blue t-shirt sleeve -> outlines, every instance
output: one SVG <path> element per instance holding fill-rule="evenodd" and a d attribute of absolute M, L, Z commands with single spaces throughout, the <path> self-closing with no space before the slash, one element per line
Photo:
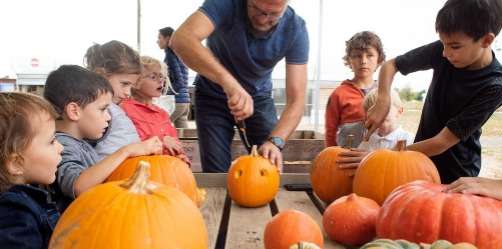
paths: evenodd
<path fill-rule="evenodd" d="M 306 27 L 305 22 L 302 21 L 300 28 L 297 30 L 296 35 L 294 40 L 289 48 L 286 53 L 286 64 L 307 64 L 309 55 L 309 39 L 308 32 Z"/>
<path fill-rule="evenodd" d="M 233 19 L 235 8 L 236 10 L 235 4 L 235 0 L 205 0 L 199 10 L 207 16 L 212 22 L 215 27 L 215 30 L 222 26 L 226 24 L 230 24 Z"/>

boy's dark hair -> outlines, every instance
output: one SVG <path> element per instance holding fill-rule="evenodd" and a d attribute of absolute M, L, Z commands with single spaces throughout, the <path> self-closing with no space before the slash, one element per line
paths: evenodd
<path fill-rule="evenodd" d="M 82 67 L 75 65 L 64 65 L 49 74 L 45 84 L 44 95 L 45 99 L 49 101 L 60 116 L 61 120 L 65 108 L 69 103 L 74 102 L 83 108 L 88 104 L 94 102 L 100 94 L 109 93 L 113 94 L 113 89 L 107 80 L 102 76 Z"/>
<path fill-rule="evenodd" d="M 442 8 L 438 12 L 435 25 L 436 31 L 440 33 L 451 34 L 457 32 L 462 32 L 471 37 L 476 41 L 488 33 L 493 33 L 496 37 L 502 28 L 502 0 L 448 0 Z"/>
<path fill-rule="evenodd" d="M 174 31 L 174 29 L 170 27 L 164 27 L 166 28 L 159 29 L 159 33 L 164 37 L 172 36 L 172 34 Z"/>
<path fill-rule="evenodd" d="M 119 41 L 113 40 L 102 45 L 98 44 L 94 44 L 93 46 L 89 47 L 85 55 L 85 64 L 88 69 L 104 76 L 111 74 L 141 74 L 141 67 L 139 54 L 129 46 Z"/>
<path fill-rule="evenodd" d="M 352 51 L 357 50 L 362 50 L 364 51 L 370 47 L 374 47 L 378 53 L 378 65 L 385 61 L 386 56 L 383 49 L 383 45 L 379 36 L 374 33 L 370 31 L 363 31 L 358 33 L 357 33 L 350 38 L 346 43 L 346 47 L 345 54 L 343 58 L 345 65 L 350 67 L 349 60 L 350 55 Z"/>
<path fill-rule="evenodd" d="M 29 93 L 11 92 L 0 92 L 0 141 L 2 141 L 2 145 L 0 145 L 0 192 L 4 192 L 13 185 L 13 178 L 7 171 L 6 164 L 14 155 L 17 160 L 23 160 L 22 153 L 28 148 L 36 134 L 38 124 L 43 113 L 47 114 L 52 121 L 57 117 L 57 115 L 50 103 L 38 96 Z"/>

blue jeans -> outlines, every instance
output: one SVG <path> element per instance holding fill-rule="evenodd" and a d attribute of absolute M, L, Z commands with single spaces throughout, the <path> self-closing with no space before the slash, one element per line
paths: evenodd
<path fill-rule="evenodd" d="M 236 124 L 233 116 L 229 110 L 226 99 L 219 99 L 204 95 L 196 91 L 195 96 L 195 114 L 199 144 L 200 155 L 202 168 L 204 172 L 227 172 L 231 163 L 231 143 L 234 136 L 234 127 Z M 254 103 L 254 111 L 253 115 L 245 120 L 247 136 L 250 144 L 259 146 L 264 143 L 275 126 L 277 122 L 277 115 L 273 99 L 268 96 L 253 97 Z"/>

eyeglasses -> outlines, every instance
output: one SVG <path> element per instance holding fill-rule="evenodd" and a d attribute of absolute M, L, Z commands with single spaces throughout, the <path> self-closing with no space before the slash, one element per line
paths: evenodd
<path fill-rule="evenodd" d="M 164 81 L 166 81 L 166 77 L 162 75 L 153 73 L 152 74 L 144 76 L 144 78 L 148 78 L 154 81 L 166 82 Z"/>
<path fill-rule="evenodd" d="M 264 11 L 260 9 L 253 3 L 250 3 L 246 6 L 256 13 L 254 16 L 262 16 L 270 20 L 275 21 L 279 19 L 283 16 L 283 12 L 282 11 L 280 12 L 269 13 Z"/>

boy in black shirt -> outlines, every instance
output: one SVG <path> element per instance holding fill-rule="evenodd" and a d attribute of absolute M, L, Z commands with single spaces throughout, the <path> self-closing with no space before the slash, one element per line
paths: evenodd
<path fill-rule="evenodd" d="M 433 77 L 428 91 L 414 145 L 408 145 L 408 149 L 422 152 L 432 158 L 439 171 L 443 183 L 450 183 L 462 176 L 477 176 L 481 166 L 481 146 L 479 140 L 482 126 L 502 103 L 502 68 L 491 49 L 491 45 L 501 29 L 502 23 L 502 0 L 448 0 L 438 14 L 436 20 L 436 27 L 440 40 L 413 50 L 384 63 L 379 73 L 379 91 L 377 104 L 369 111 L 367 120 L 368 136 L 378 128 L 388 113 L 390 102 L 390 87 L 394 76 L 398 71 L 405 75 L 414 71 L 433 69 Z"/>

